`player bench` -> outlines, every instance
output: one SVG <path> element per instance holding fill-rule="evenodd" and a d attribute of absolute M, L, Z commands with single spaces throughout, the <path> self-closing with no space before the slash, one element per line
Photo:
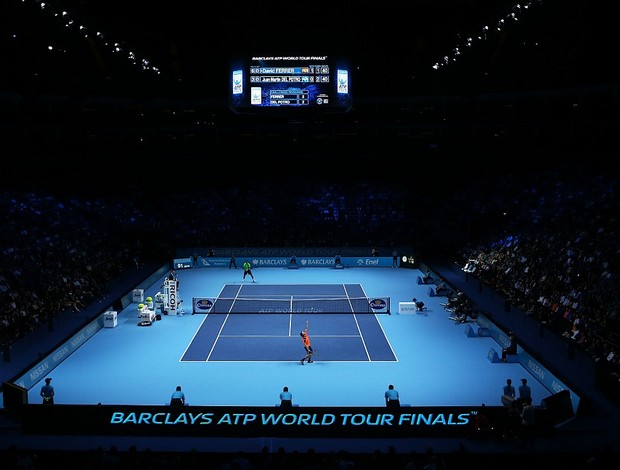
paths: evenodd
<path fill-rule="evenodd" d="M 483 327 L 479 327 L 475 330 L 471 325 L 467 324 L 465 330 L 465 335 L 468 337 L 490 337 L 491 335 L 489 328 Z"/>

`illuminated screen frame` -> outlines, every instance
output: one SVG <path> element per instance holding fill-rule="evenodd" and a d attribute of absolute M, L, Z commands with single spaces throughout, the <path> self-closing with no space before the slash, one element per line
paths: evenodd
<path fill-rule="evenodd" d="M 345 113 L 351 111 L 352 103 L 351 69 L 346 59 L 335 59 L 326 55 L 254 55 L 232 62 L 229 73 L 229 108 L 237 113 L 264 114 L 295 114 L 308 112 L 331 113 Z"/>

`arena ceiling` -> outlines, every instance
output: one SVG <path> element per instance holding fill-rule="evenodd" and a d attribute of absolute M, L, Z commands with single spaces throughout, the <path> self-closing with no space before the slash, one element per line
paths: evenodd
<path fill-rule="evenodd" d="M 157 93 L 172 89 L 203 96 L 217 96 L 221 84 L 225 83 L 231 58 L 251 54 L 322 54 L 345 56 L 352 62 L 358 94 L 380 96 L 445 92 L 465 86 L 486 86 L 490 90 L 506 87 L 517 88 L 578 85 L 596 80 L 602 81 L 614 79 L 605 63 L 609 50 L 607 38 L 611 38 L 610 16 L 597 16 L 586 0 L 531 0 L 519 3 L 511 0 L 384 0 L 380 2 L 334 1 L 317 0 L 305 3 L 278 0 L 219 2 L 201 2 L 181 0 L 164 4 L 145 0 L 48 0 L 9 0 L 0 24 L 3 30 L 2 51 L 8 65 L 0 76 L 0 87 L 19 89 L 27 84 L 90 91 L 110 83 Z"/>

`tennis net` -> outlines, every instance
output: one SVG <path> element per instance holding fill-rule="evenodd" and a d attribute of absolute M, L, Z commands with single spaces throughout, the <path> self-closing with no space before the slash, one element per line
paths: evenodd
<path fill-rule="evenodd" d="M 264 298 L 216 298 L 209 313 L 373 313 L 373 309 L 370 301 L 367 297 L 321 298 L 302 298 L 290 296 L 291 297 L 274 299 Z"/>

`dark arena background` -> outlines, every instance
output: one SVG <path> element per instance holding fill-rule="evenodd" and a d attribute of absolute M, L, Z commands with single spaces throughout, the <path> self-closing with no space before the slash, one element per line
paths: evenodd
<path fill-rule="evenodd" d="M 0 165 L 0 305 L 1 378 L 0 451 L 10 469 L 56 465 L 230 468 L 441 468 L 522 468 L 536 463 L 556 468 L 601 468 L 618 455 L 620 329 L 618 325 L 618 176 L 615 168 L 619 83 L 611 59 L 616 56 L 613 15 L 589 1 L 391 0 L 374 4 L 317 1 L 303 6 L 277 1 L 197 5 L 185 0 L 165 7 L 142 1 L 7 0 L 0 8 Z M 305 360 L 300 334 L 307 326 L 314 350 L 312 363 Z M 54 405 L 43 405 L 40 391 L 47 377 L 55 388 Z M 400 408 L 387 407 L 385 393 L 391 383 L 400 394 Z M 186 393 L 185 407 L 168 404 L 177 385 Z M 518 396 L 523 379 L 531 389 L 532 409 Z M 279 407 L 283 386 L 293 394 L 293 407 Z M 512 332 L 517 340 L 516 350 L 502 358 Z M 514 399 L 503 393 L 508 378 L 517 391 Z"/>

